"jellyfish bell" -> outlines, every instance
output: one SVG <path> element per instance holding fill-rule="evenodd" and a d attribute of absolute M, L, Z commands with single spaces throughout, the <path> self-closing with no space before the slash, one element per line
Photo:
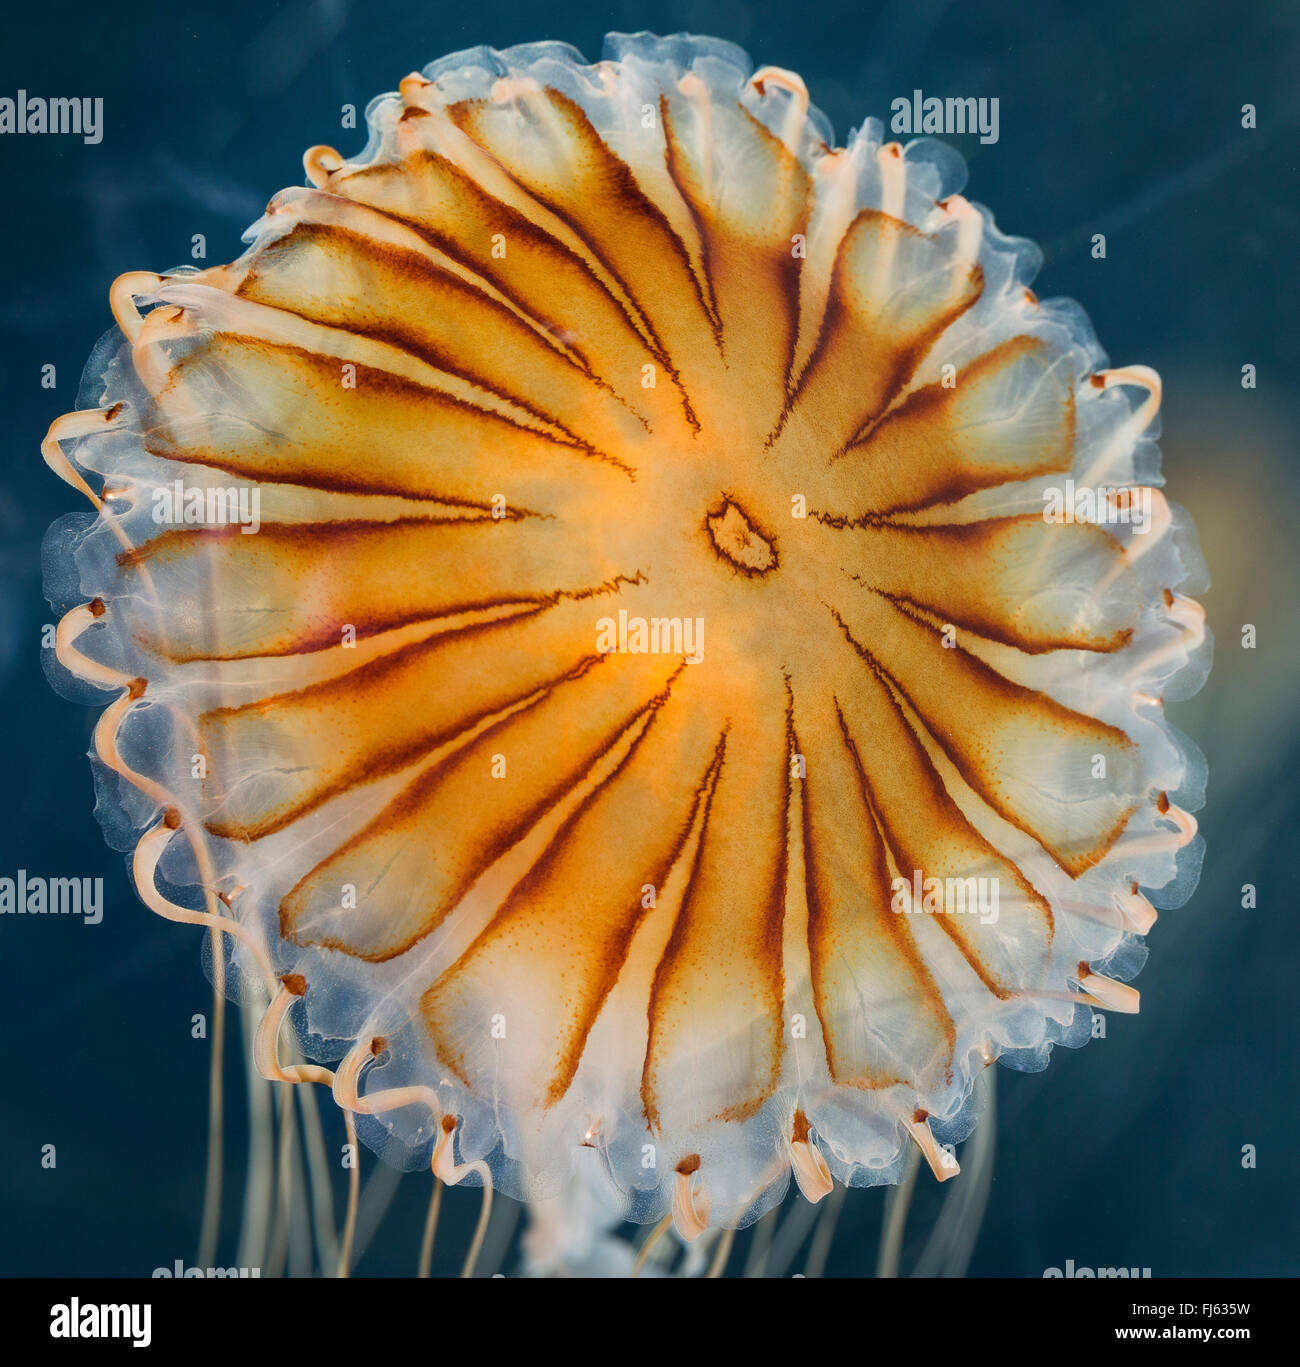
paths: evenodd
<path fill-rule="evenodd" d="M 1158 377 L 1144 366 L 1110 369 L 1079 307 L 1031 294 L 1038 253 L 961 197 L 961 158 L 935 142 L 887 143 L 872 119 L 839 148 L 800 80 L 713 39 L 612 35 L 598 64 L 557 43 L 447 56 L 372 103 L 363 153 L 307 152 L 308 186 L 278 193 L 230 266 L 120 277 L 110 295 L 121 336 L 92 361 L 88 406 L 53 424 L 45 457 L 96 505 L 94 521 L 50 538 L 50 582 L 65 606 L 58 657 L 71 676 L 113 695 L 95 733 L 97 771 L 135 831 L 134 877 L 147 905 L 227 937 L 233 972 L 264 987 L 269 1003 L 254 1053 L 266 1077 L 326 1083 L 376 1148 L 531 1201 L 562 1193 L 593 1225 L 670 1219 L 684 1238 L 748 1223 L 787 1191 L 897 1182 L 914 1145 L 942 1180 L 972 1122 L 973 1082 L 994 1059 L 1029 1068 L 1088 1036 L 1093 1008 L 1135 1011 L 1143 934 L 1196 885 L 1203 761 L 1161 711 L 1204 679 L 1209 653 L 1192 528 L 1159 490 Z M 1099 493 L 1088 518 L 1044 516 L 1067 482 Z M 334 1068 L 284 1061 L 291 1040 Z"/>

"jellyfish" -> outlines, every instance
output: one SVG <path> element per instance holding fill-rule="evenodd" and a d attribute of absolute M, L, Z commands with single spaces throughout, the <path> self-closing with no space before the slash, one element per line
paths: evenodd
<path fill-rule="evenodd" d="M 1084 1043 L 1095 1009 L 1135 1012 L 1144 936 L 1198 881 L 1203 760 L 1162 711 L 1202 682 L 1210 658 L 1194 529 L 1160 490 L 1157 374 L 1141 365 L 1110 368 L 1080 307 L 1029 290 L 1041 256 L 962 196 L 963 161 L 936 141 L 888 142 L 871 119 L 839 146 L 800 78 L 713 38 L 610 35 L 598 64 L 557 43 L 465 51 L 436 61 L 371 103 L 364 151 L 308 150 L 306 186 L 277 193 L 231 265 L 120 276 L 109 295 L 116 326 L 90 360 L 78 410 L 52 424 L 44 456 L 95 508 L 52 529 L 45 552 L 64 684 L 106 702 L 91 748 L 102 809 L 149 909 L 208 929 L 221 984 L 264 994 L 252 1055 L 265 1078 L 330 1088 L 354 1130 L 398 1161 L 562 1212 L 539 1227 L 555 1246 L 626 1219 L 675 1229 L 684 1241 L 749 1224 L 796 1186 L 811 1203 L 842 1187 L 897 1183 L 916 1154 L 943 1180 L 954 1175 L 984 1069 L 1043 1067 L 1053 1046 Z"/>

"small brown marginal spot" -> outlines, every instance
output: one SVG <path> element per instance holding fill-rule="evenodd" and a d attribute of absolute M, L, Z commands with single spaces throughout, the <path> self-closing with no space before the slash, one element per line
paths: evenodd
<path fill-rule="evenodd" d="M 1035 306 L 1039 303 L 1038 298 L 1034 292 L 1030 289 L 1026 287 L 1025 292 L 1025 299 L 1028 304 Z"/>
<path fill-rule="evenodd" d="M 1098 374 L 1093 374 L 1090 378 L 1090 382 L 1093 387 L 1099 389 L 1105 389 L 1105 383 L 1104 378 Z"/>
<path fill-rule="evenodd" d="M 109 407 L 104 413 L 104 418 L 106 422 L 111 422 L 123 411 L 124 405 L 120 400 Z"/>
<path fill-rule="evenodd" d="M 98 618 L 104 615 L 107 610 L 104 603 L 101 598 L 95 597 L 87 606 L 88 611 L 92 617 Z"/>
<path fill-rule="evenodd" d="M 178 808 L 170 807 L 165 812 L 163 818 L 163 823 L 168 829 L 175 830 L 181 826 L 182 822 L 181 815 Z"/>
<path fill-rule="evenodd" d="M 1092 971 L 1091 966 L 1086 960 L 1080 960 L 1076 969 L 1076 975 L 1080 981 L 1090 976 Z"/>
<path fill-rule="evenodd" d="M 130 681 L 127 687 L 127 694 L 130 699 L 135 700 L 144 695 L 147 687 L 147 680 L 142 677 L 136 677 Z"/>
<path fill-rule="evenodd" d="M 706 526 L 715 551 L 742 573 L 750 577 L 764 574 L 778 566 L 777 554 L 771 539 L 758 530 L 752 521 L 736 503 L 724 496 L 706 515 Z"/>
<path fill-rule="evenodd" d="M 455 1116 L 449 1114 L 443 1116 L 441 1123 L 441 1127 L 444 1133 L 449 1134 L 456 1128 L 457 1120 Z"/>
<path fill-rule="evenodd" d="M 1171 590 L 1166 587 L 1163 591 L 1163 597 L 1166 607 L 1172 608 L 1174 604 L 1174 596 Z"/>
<path fill-rule="evenodd" d="M 923 1108 L 918 1108 L 914 1111 L 913 1118 L 913 1122 L 918 1125 L 923 1125 L 929 1118 L 929 1112 Z"/>
<path fill-rule="evenodd" d="M 292 996 L 301 997 L 305 995 L 307 985 L 304 976 L 294 973 L 281 976 L 279 982 Z"/>
<path fill-rule="evenodd" d="M 1157 809 L 1162 815 L 1169 812 L 1170 804 L 1167 792 L 1162 791 L 1158 796 L 1156 803 Z"/>
<path fill-rule="evenodd" d="M 699 1154 L 693 1154 L 682 1159 L 676 1166 L 675 1172 L 685 1176 L 693 1175 L 701 1167 L 701 1160 Z"/>
<path fill-rule="evenodd" d="M 377 1057 L 387 1049 L 388 1042 L 385 1036 L 375 1036 L 370 1043 L 370 1051 L 372 1056 Z"/>
<path fill-rule="evenodd" d="M 800 1109 L 796 1109 L 793 1116 L 792 1139 L 794 1143 L 809 1143 L 810 1126 L 806 1117 Z"/>

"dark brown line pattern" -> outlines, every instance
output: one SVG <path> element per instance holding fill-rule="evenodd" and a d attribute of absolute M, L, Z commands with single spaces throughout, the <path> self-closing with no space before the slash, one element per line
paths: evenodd
<path fill-rule="evenodd" d="M 444 1038 L 444 1054 L 468 1083 L 465 1056 L 455 1043 L 459 1030 L 446 1037 L 447 1014 L 454 1010 L 457 982 L 474 971 L 475 961 L 503 943 L 509 948 L 511 933 L 522 934 L 554 920 L 569 920 L 576 890 L 571 863 L 586 863 L 591 827 L 599 831 L 604 810 L 623 795 L 625 778 L 632 767 L 644 764 L 647 751 L 660 737 L 655 728 L 670 701 L 666 697 L 614 771 L 599 782 L 565 823 L 539 859 L 512 891 L 484 932 L 448 972 L 423 995 L 420 1011 L 435 1038 Z M 578 1066 L 589 1028 L 616 981 L 644 909 L 637 893 L 605 903 L 609 927 L 599 946 L 582 945 L 592 958 L 587 971 L 568 992 L 577 996 L 573 1018 L 558 1022 L 559 1046 L 544 1074 L 532 1081 L 550 1104 L 562 1097 Z M 622 879 L 631 887 L 645 881 L 661 885 L 681 854 L 705 788 L 710 787 L 720 761 L 720 741 L 702 779 L 692 780 L 681 790 L 690 800 L 690 813 L 683 824 L 657 835 L 667 853 Z M 502 981 L 497 990 L 504 1006 L 506 986 Z M 582 928 L 581 918 L 574 923 L 575 934 Z"/>
<path fill-rule="evenodd" d="M 619 280 L 652 344 L 680 393 L 687 420 L 695 430 L 700 426 L 687 389 L 647 311 L 609 259 L 609 244 L 603 250 L 591 239 L 589 223 L 584 223 L 576 214 L 543 193 L 538 180 L 524 176 L 522 167 L 507 165 L 486 142 L 474 117 L 491 107 L 487 101 L 475 101 L 451 107 L 448 112 L 454 123 L 500 163 L 512 181 L 575 233 L 605 270 Z M 646 220 L 654 234 L 664 240 L 694 283 L 688 254 L 661 211 L 646 198 L 629 170 L 607 148 L 581 109 L 560 91 L 548 90 L 545 94 L 572 122 L 572 130 L 580 136 L 588 154 L 598 147 L 605 155 L 600 188 L 605 209 L 613 223 Z M 696 291 L 693 296 L 707 316 L 708 312 L 702 296 Z"/>
<path fill-rule="evenodd" d="M 599 686 L 604 680 L 592 677 L 598 670 L 614 668 L 607 658 L 584 661 L 569 677 L 526 701 L 521 709 L 493 722 L 478 738 L 421 774 L 366 827 L 299 882 L 281 904 L 282 934 L 300 944 L 315 944 L 358 954 L 356 937 L 344 938 L 298 932 L 311 906 L 311 885 L 358 883 L 349 873 L 349 856 L 375 843 L 400 849 L 415 840 L 422 857 L 441 865 L 439 845 L 449 843 L 448 834 L 438 825 L 456 814 L 458 805 L 467 801 L 477 778 L 479 791 L 491 781 L 488 757 L 496 745 L 511 746 L 515 733 L 530 726 L 540 730 L 543 710 L 580 706 L 566 697 L 565 686 L 583 680 Z M 568 761 L 557 760 L 557 775 L 544 774 L 544 785 L 520 811 L 473 810 L 475 843 L 468 844 L 448 887 L 439 890 L 438 900 L 401 939 L 358 956 L 381 963 L 401 954 L 440 926 L 476 880 L 528 834 L 546 814 L 578 788 L 636 723 L 652 717 L 663 706 L 684 665 L 677 665 L 660 691 L 629 715 L 619 715 L 612 725 L 601 726 L 582 754 Z M 577 818 L 570 817 L 561 836 Z"/>
<path fill-rule="evenodd" d="M 718 777 L 724 762 L 728 733 L 724 728 L 720 737 L 708 772 L 699 790 L 700 799 L 692 810 L 691 823 L 686 832 L 687 837 L 698 815 L 700 825 L 699 834 L 686 883 L 681 894 L 678 912 L 669 942 L 670 951 L 675 940 L 680 946 L 682 935 L 682 912 L 698 879 Z M 652 1055 L 647 1051 L 641 1069 L 641 1098 L 643 1112 L 652 1132 L 658 1132 L 660 1105 L 652 1079 Z M 666 955 L 658 963 L 647 1009 L 647 1019 L 652 1037 L 656 1020 L 655 1002 L 665 970 Z M 685 844 L 684 837 L 678 856 Z"/>
<path fill-rule="evenodd" d="M 536 348 L 543 367 L 550 362 L 549 386 L 561 400 L 584 380 L 613 394 L 610 387 L 503 306 L 414 253 L 364 239 L 358 234 L 333 225 L 304 223 L 267 248 L 265 260 L 249 271 L 235 291 L 242 298 L 389 345 L 509 403 L 561 433 L 572 445 L 595 452 L 597 443 L 569 429 L 556 412 L 542 411 L 533 400 L 503 386 L 480 349 L 476 364 L 468 363 L 463 353 L 476 335 L 492 336 L 495 350 L 510 356 L 517 371 L 528 353 Z M 309 307 L 293 308 L 284 291 L 296 287 L 292 272 L 329 280 L 336 295 L 330 300 L 311 299 Z M 344 273 L 348 260 L 365 261 L 369 279 L 350 293 Z M 426 326 L 418 327 L 402 297 L 428 296 L 424 312 L 432 316 Z M 392 277 L 386 295 L 379 292 L 381 271 Z M 470 328 L 448 321 L 460 315 L 470 317 Z M 313 270 L 312 251 L 325 260 Z M 444 336 L 435 341 L 434 326 L 441 325 Z M 276 274 L 290 275 L 282 284 Z"/>
<path fill-rule="evenodd" d="M 1122 675 L 1183 619 L 1122 534 L 1029 513 L 1039 482 L 1119 461 L 1120 414 L 1058 316 L 1005 284 L 1001 245 L 958 199 L 917 214 L 919 165 L 895 147 L 820 162 L 798 99 L 783 90 L 781 134 L 699 72 L 649 86 L 662 133 L 628 129 L 629 106 L 513 73 L 492 83 L 410 81 L 378 110 L 380 158 L 365 166 L 308 158 L 318 189 L 281 192 L 263 235 L 237 263 L 170 279 L 121 316 L 144 405 L 116 406 L 113 432 L 82 463 L 125 492 L 101 518 L 132 534 L 103 559 L 117 580 L 100 613 L 123 614 L 141 695 L 167 698 L 208 766 L 191 804 L 222 849 L 224 898 L 272 864 L 281 959 L 312 994 L 325 967 L 349 960 L 352 987 L 383 981 L 434 1086 L 464 1092 L 539 1133 L 597 1097 L 626 1096 L 679 1175 L 710 1182 L 708 1130 L 776 1114 L 797 1145 L 826 1137 L 826 1097 L 863 1115 L 922 1116 L 970 1068 L 958 1045 L 1036 1001 L 1070 992 L 1060 887 L 1103 902 L 1143 871 L 1106 863 L 1140 809 L 1177 824 L 1138 736 L 1057 700 L 1057 678 L 1098 680 L 1108 719 L 1137 713 Z M 146 504 L 178 477 L 198 490 L 232 478 L 267 496 L 261 529 L 150 524 Z M 988 873 L 1004 891 L 1000 920 L 900 914 L 892 883 L 915 874 L 956 879 Z M 823 1047 L 793 1050 L 786 1015 L 811 1001 Z M 954 385 L 933 379 L 947 357 L 963 360 Z M 620 81 L 616 63 L 582 81 Z"/>
<path fill-rule="evenodd" d="M 767 445 L 776 445 L 801 406 L 818 406 L 840 430 L 830 429 L 830 452 L 824 435 L 819 450 L 830 461 L 859 432 L 885 412 L 943 333 L 978 301 L 983 291 L 983 272 L 977 265 L 964 272 L 964 284 L 954 298 L 944 298 L 920 327 L 891 334 L 880 327 L 880 317 L 862 310 L 862 302 L 848 282 L 855 274 L 848 258 L 852 251 L 874 241 L 876 251 L 883 251 L 885 239 L 926 244 L 927 249 L 939 250 L 919 229 L 866 207 L 855 217 L 838 246 L 823 325 Z M 870 398 L 852 399 L 861 390 Z"/>
<path fill-rule="evenodd" d="M 340 646 L 340 623 L 351 623 L 358 643 L 397 629 L 506 608 L 541 609 L 565 600 L 597 597 L 640 582 L 638 574 L 620 569 L 576 541 L 561 524 L 521 514 L 501 519 L 398 519 L 386 522 L 335 521 L 326 524 L 270 525 L 246 537 L 240 527 L 172 529 L 118 557 L 119 566 L 170 574 L 176 585 L 165 640 L 146 632 L 142 636 L 156 653 L 176 662 L 241 660 L 319 652 Z M 322 557 L 332 565 L 330 578 L 306 590 Z M 446 563 L 456 563 L 461 577 L 454 581 L 438 574 Z M 535 564 L 541 559 L 551 573 L 541 581 Z M 204 578 L 193 579 L 196 556 Z"/>
<path fill-rule="evenodd" d="M 423 237 L 429 244 L 481 276 L 545 330 L 563 330 L 562 316 L 547 320 L 536 311 L 537 303 L 518 293 L 509 270 L 493 266 L 490 253 L 471 251 L 470 240 L 462 235 L 465 219 L 486 222 L 512 242 L 530 244 L 551 258 L 549 268 L 561 267 L 560 274 L 575 270 L 618 313 L 631 335 L 647 346 L 649 355 L 662 359 L 649 335 L 642 337 L 635 318 L 609 292 L 588 266 L 565 246 L 518 211 L 491 196 L 444 157 L 422 148 L 397 169 L 390 166 L 366 167 L 338 177 L 334 190 L 404 225 Z M 470 204 L 458 214 L 448 214 L 444 231 L 436 231 L 420 220 L 385 209 L 376 200 L 356 194 L 370 189 L 373 181 L 392 178 L 397 175 L 416 183 L 432 174 L 452 181 Z M 601 374 L 588 354 L 578 351 L 593 373 Z"/>
<path fill-rule="evenodd" d="M 673 129 L 667 95 L 661 94 L 659 100 L 659 113 L 665 139 L 664 161 L 667 173 L 689 214 L 699 236 L 703 275 L 698 275 L 688 259 L 687 263 L 696 282 L 698 297 L 707 317 L 715 343 L 720 353 L 724 350 L 721 320 L 711 286 L 709 264 L 709 241 L 697 206 L 684 190 L 682 158 Z"/>
<path fill-rule="evenodd" d="M 1036 840 L 1066 872 L 1075 877 L 1090 868 L 1115 841 L 1133 813 L 1128 807 L 1114 825 L 1095 835 L 1083 852 L 1073 856 L 1044 838 L 1041 831 L 994 791 L 991 773 L 974 762 L 972 752 L 954 726 L 937 724 L 933 718 L 927 718 L 927 725 L 966 783 L 1001 817 Z M 1132 742 L 1124 733 L 1084 714 L 1073 712 L 1040 693 L 1011 682 L 957 645 L 950 652 L 985 691 L 1001 699 L 1007 711 L 1031 712 L 1040 709 L 1052 717 L 1058 731 L 1077 726 L 1096 743 L 1108 742 L 1121 753 L 1132 748 Z M 854 637 L 837 614 L 832 614 L 852 649 L 924 719 L 925 711 L 894 673 L 880 663 L 875 654 Z M 904 616 L 909 616 L 902 604 L 890 603 Z M 930 632 L 930 623 L 915 619 Z"/>
<path fill-rule="evenodd" d="M 1041 623 L 1026 619 L 1025 593 L 1031 587 L 1006 574 L 1018 556 L 1044 558 L 1049 550 L 1060 559 L 1062 571 L 1070 569 L 1070 558 L 1088 551 L 1104 564 L 1122 563 L 1118 544 L 1105 530 L 1089 524 L 1050 525 L 1038 514 L 988 518 L 973 523 L 908 525 L 883 521 L 861 530 L 870 534 L 846 540 L 840 557 L 857 556 L 840 567 L 848 579 L 885 599 L 914 618 L 937 628 L 947 623 L 978 636 L 1011 646 L 1030 656 L 1060 650 L 1084 650 L 1109 655 L 1126 647 L 1134 637 L 1137 609 L 1131 577 L 1125 570 L 1119 584 L 1131 592 L 1111 613 L 1122 610 L 1121 620 L 1106 622 L 1104 631 L 1062 618 L 1054 622 L 1044 610 Z M 1043 568 L 1056 569 L 1056 561 Z M 984 581 L 974 578 L 982 570 Z"/>
<path fill-rule="evenodd" d="M 698 228 L 712 298 L 717 301 L 719 324 L 717 336 L 726 370 L 723 398 L 745 440 L 758 444 L 778 419 L 790 391 L 790 372 L 797 340 L 799 314 L 798 286 L 800 264 L 792 249 L 796 234 L 807 234 L 808 177 L 782 143 L 741 107 L 730 116 L 730 127 L 714 129 L 715 139 L 724 144 L 739 135 L 748 143 L 747 178 L 753 182 L 747 193 L 763 205 L 761 213 L 719 213 L 720 204 L 737 198 L 732 165 L 705 147 L 698 172 L 692 171 L 671 105 L 661 100 L 672 181 Z"/>
<path fill-rule="evenodd" d="M 199 718 L 200 735 L 211 754 L 267 751 L 278 745 L 292 756 L 317 734 L 323 716 L 347 717 L 348 736 L 366 758 L 359 768 L 337 754 L 315 768 L 318 775 L 301 795 L 281 802 L 253 820 L 210 817 L 207 824 L 212 834 L 248 842 L 276 832 L 349 788 L 393 772 L 532 694 L 535 688 L 560 683 L 583 660 L 575 620 L 585 627 L 589 614 L 572 603 L 527 612 L 499 621 L 466 627 L 401 648 L 336 679 L 287 692 L 259 702 L 214 709 Z M 435 722 L 408 709 L 421 693 L 431 693 L 438 674 L 455 664 L 472 679 L 479 679 L 492 645 L 503 635 L 530 634 L 555 660 L 531 658 L 523 680 L 481 688 L 467 710 L 443 702 L 443 717 Z M 568 607 L 568 621 L 547 631 L 551 620 Z M 233 782 L 225 794 L 227 803 L 239 793 Z M 363 691 L 371 706 L 363 709 L 358 695 Z M 599 659 L 592 648 L 586 658 Z M 431 702 L 426 712 L 437 715 Z"/>
<path fill-rule="evenodd" d="M 862 829 L 870 850 L 871 878 L 866 894 L 876 905 L 871 925 L 851 937 L 852 912 L 832 905 L 834 899 L 845 899 L 844 882 L 832 880 L 818 865 L 823 853 L 813 820 L 805 810 L 804 843 L 809 859 L 806 888 L 810 918 L 810 946 L 815 1004 L 822 1029 L 830 1075 L 837 1083 L 870 1088 L 889 1087 L 904 1079 L 894 1073 L 864 1077 L 844 1053 L 835 1020 L 843 1007 L 830 986 L 831 967 L 830 950 L 835 939 L 857 939 L 865 947 L 882 931 L 896 951 L 900 964 L 910 979 L 908 996 L 931 1022 L 939 1022 L 949 1061 L 955 1042 L 955 1028 L 936 985 L 921 959 L 905 920 L 889 911 L 889 872 L 884 860 L 884 843 L 879 818 L 871 803 L 862 757 L 847 730 L 838 701 L 834 701 L 836 735 L 851 765 L 854 784 L 850 794 L 857 797 L 867 824 Z M 849 919 L 850 927 L 840 928 L 835 921 Z M 850 884 L 847 893 L 851 899 L 857 890 Z M 869 1013 L 863 1009 L 864 1026 Z"/>
<path fill-rule="evenodd" d="M 408 409 L 408 424 L 417 416 L 430 426 L 445 420 L 448 430 L 446 460 L 450 460 L 455 437 L 464 442 L 481 423 L 480 446 L 507 446 L 513 441 L 531 478 L 553 469 L 553 459 L 565 454 L 612 466 L 626 480 L 632 471 L 626 465 L 576 441 L 560 441 L 541 429 L 516 422 L 507 416 L 355 361 L 312 354 L 298 347 L 276 346 L 227 338 L 213 341 L 212 350 L 219 353 L 224 341 L 271 365 L 307 372 L 318 392 L 331 394 L 332 406 L 385 404 L 396 420 Z M 306 465 L 310 451 L 300 456 L 304 464 L 280 470 L 270 463 L 292 448 L 292 434 L 274 434 L 279 440 L 273 445 L 253 416 L 219 415 L 213 427 L 223 419 L 237 428 L 234 435 L 242 438 L 244 450 L 225 452 L 204 443 L 189 449 L 178 428 L 189 415 L 168 412 L 170 393 L 156 395 L 146 422 L 147 451 L 164 459 L 209 466 L 270 483 L 291 483 L 336 492 L 417 496 L 453 504 L 490 507 L 489 498 L 477 503 L 463 493 L 466 479 L 473 476 L 473 464 L 465 472 L 446 471 L 459 481 L 457 488 L 439 487 L 423 475 L 418 489 L 391 478 L 387 480 L 345 469 L 342 473 Z M 339 382 L 343 363 L 356 366 L 356 390 L 343 391 Z M 172 388 L 191 380 L 184 370 L 195 362 L 182 359 L 173 372 Z M 192 380 L 199 393 L 208 387 L 203 377 Z M 324 406 L 314 421 L 328 422 Z M 439 451 L 432 442 L 424 448 L 431 456 Z"/>

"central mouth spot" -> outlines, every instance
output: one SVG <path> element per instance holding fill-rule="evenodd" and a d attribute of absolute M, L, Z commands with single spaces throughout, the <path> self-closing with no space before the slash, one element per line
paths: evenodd
<path fill-rule="evenodd" d="M 714 548 L 719 555 L 744 574 L 754 576 L 765 574 L 777 566 L 777 554 L 773 542 L 756 529 L 755 525 L 738 504 L 725 495 L 706 516 L 706 525 Z"/>

